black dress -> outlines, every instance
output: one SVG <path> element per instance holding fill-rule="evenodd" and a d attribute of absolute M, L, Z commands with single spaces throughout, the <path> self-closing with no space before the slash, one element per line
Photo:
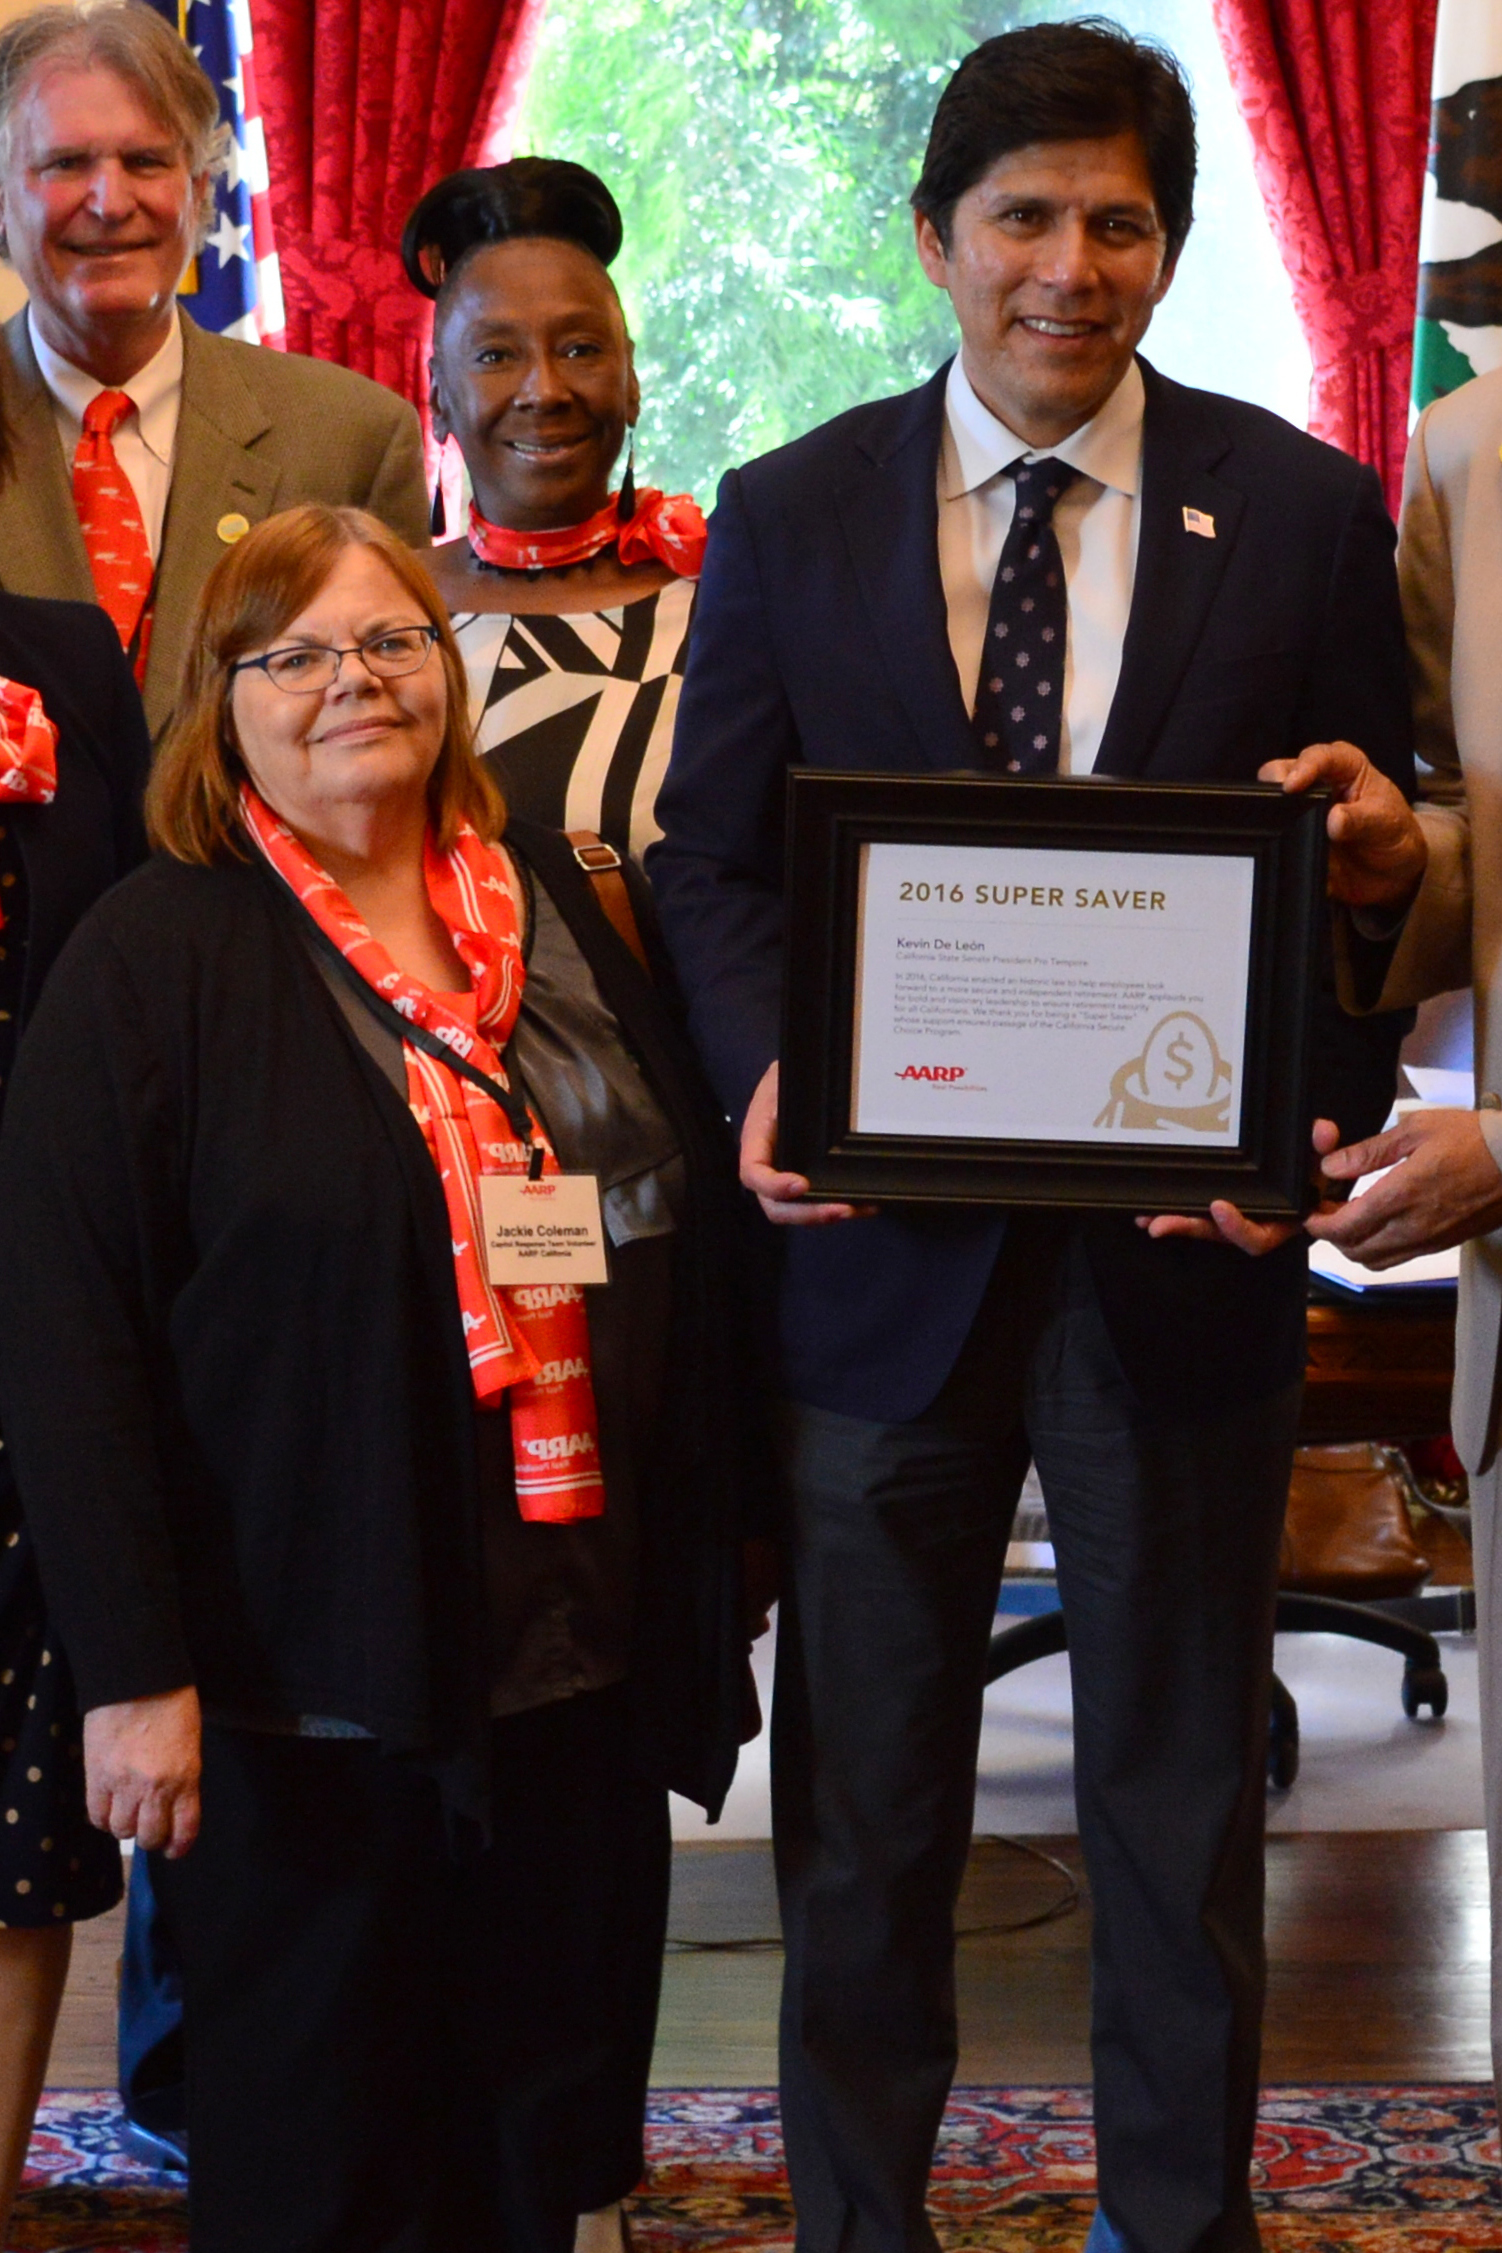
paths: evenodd
<path fill-rule="evenodd" d="M 49 807 L 5 804 L 0 812 L 0 1107 L 4 1099 L 22 1026 L 61 941 L 93 899 L 142 856 L 138 804 L 150 750 L 135 688 L 108 619 L 89 606 L 29 600 L 0 592 L 0 674 L 40 689 L 47 714 L 59 727 L 57 796 Z M 121 1896 L 120 1856 L 116 1842 L 88 1824 L 84 1802 L 80 1720 L 69 1666 L 48 1618 L 7 1452 L 0 1440 L 0 1926 L 35 1927 L 84 1919 L 107 1911 Z"/>

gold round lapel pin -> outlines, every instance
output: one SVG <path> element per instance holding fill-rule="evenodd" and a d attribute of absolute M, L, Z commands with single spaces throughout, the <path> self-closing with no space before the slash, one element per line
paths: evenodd
<path fill-rule="evenodd" d="M 247 535 L 251 528 L 249 521 L 241 512 L 230 512 L 220 518 L 216 527 L 217 538 L 225 544 L 234 544 Z"/>

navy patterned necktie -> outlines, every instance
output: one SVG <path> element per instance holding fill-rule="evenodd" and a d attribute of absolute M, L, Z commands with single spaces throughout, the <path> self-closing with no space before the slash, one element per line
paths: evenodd
<path fill-rule="evenodd" d="M 1055 774 L 1059 766 L 1067 629 L 1067 597 L 1062 560 L 1051 517 L 1059 497 L 1079 473 L 1057 458 L 1017 461 L 1006 471 L 1016 483 L 1016 505 L 993 585 L 972 722 L 983 768 L 1011 775 Z"/>

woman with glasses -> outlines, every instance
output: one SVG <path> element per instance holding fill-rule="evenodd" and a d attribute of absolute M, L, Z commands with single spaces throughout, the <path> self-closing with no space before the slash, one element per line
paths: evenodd
<path fill-rule="evenodd" d="M 401 251 L 409 279 L 436 302 L 431 380 L 434 429 L 459 445 L 474 495 L 465 536 L 434 548 L 429 558 L 466 663 L 476 739 L 514 809 L 568 830 L 586 829 L 638 857 L 659 832 L 652 809 L 668 761 L 694 594 L 705 545 L 705 521 L 692 497 L 636 487 L 630 454 L 618 491 L 610 478 L 641 410 L 631 342 L 608 267 L 622 245 L 622 220 L 612 195 L 595 173 L 567 160 L 532 157 L 448 176 L 424 196 L 407 222 Z"/>
<path fill-rule="evenodd" d="M 561 838 L 504 815 L 493 781 L 471 752 L 461 662 L 424 566 L 369 516 L 303 507 L 262 524 L 222 559 L 204 591 L 184 697 L 147 798 L 156 857 L 88 917 L 50 985 L 15 1080 L 0 1153 L 0 1399 L 48 1585 L 78 1670 L 93 1819 L 146 1850 L 184 1961 L 195 2252 L 462 2247 L 569 2253 L 577 2215 L 620 2194 L 641 2172 L 640 2120 L 619 2117 L 620 2044 L 634 2041 L 645 2086 L 665 1918 L 668 1785 L 716 1807 L 734 1768 L 744 1647 L 739 1568 L 741 1493 L 761 1469 L 747 1350 L 734 1328 L 737 1203 L 722 1124 L 654 987 Z"/>

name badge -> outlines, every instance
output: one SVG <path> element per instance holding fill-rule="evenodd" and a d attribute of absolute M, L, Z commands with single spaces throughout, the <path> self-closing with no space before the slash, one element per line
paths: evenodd
<path fill-rule="evenodd" d="M 520 1174 L 482 1174 L 479 1181 L 489 1280 L 498 1287 L 551 1280 L 576 1284 L 604 1284 L 609 1280 L 597 1178 L 587 1174 L 556 1174 L 533 1181 Z"/>

